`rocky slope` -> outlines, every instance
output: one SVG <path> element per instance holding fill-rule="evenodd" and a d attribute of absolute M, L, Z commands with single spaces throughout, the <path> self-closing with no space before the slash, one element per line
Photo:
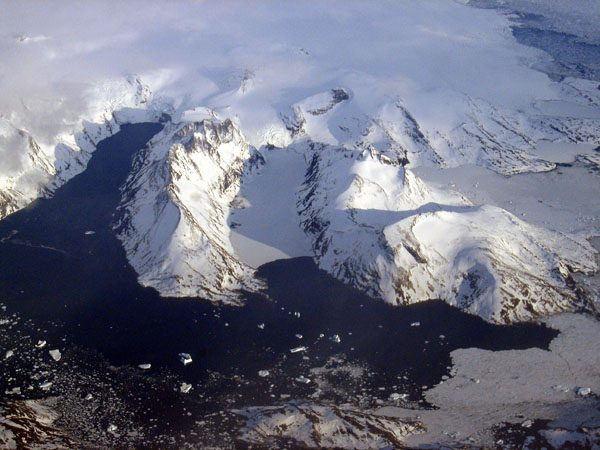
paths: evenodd
<path fill-rule="evenodd" d="M 342 280 L 391 303 L 406 304 L 433 298 L 439 298 L 490 321 L 505 322 L 524 320 L 572 308 L 582 301 L 571 277 L 573 271 L 589 272 L 596 269 L 593 259 L 594 250 L 584 241 L 578 242 L 566 236 L 529 225 L 501 208 L 483 205 L 473 206 L 459 195 L 430 188 L 410 171 L 374 150 L 368 152 L 312 145 L 312 155 L 299 203 L 305 231 L 312 237 L 315 258 L 320 267 Z"/>
<path fill-rule="evenodd" d="M 254 290 L 261 286 L 253 277 L 253 270 L 237 259 L 229 240 L 229 228 L 226 221 L 229 206 L 238 192 L 242 175 L 249 173 L 261 163 L 262 158 L 259 152 L 250 147 L 237 127 L 229 120 L 222 121 L 206 119 L 200 122 L 169 123 L 162 132 L 155 136 L 144 151 L 138 155 L 133 172 L 123 189 L 123 199 L 117 232 L 132 265 L 138 273 L 140 284 L 156 288 L 163 296 L 199 296 L 228 303 L 238 302 L 237 291 L 241 289 Z"/>

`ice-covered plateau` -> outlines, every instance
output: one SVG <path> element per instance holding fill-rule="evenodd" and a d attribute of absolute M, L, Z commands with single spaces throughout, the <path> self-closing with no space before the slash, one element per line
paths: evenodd
<path fill-rule="evenodd" d="M 45 188 L 48 192 L 84 167 L 94 143 L 113 132 L 120 122 L 157 119 L 161 112 L 174 116 L 135 158 L 132 172 L 122 190 L 122 200 L 114 227 L 142 284 L 156 288 L 164 296 L 199 296 L 218 302 L 241 303 L 241 290 L 258 291 L 262 285 L 252 266 L 239 255 L 231 240 L 230 217 L 235 210 L 251 207 L 243 196 L 243 186 L 259 178 L 269 165 L 269 153 L 291 151 L 303 157 L 288 171 L 302 174 L 290 206 L 319 266 L 334 276 L 370 294 L 397 305 L 439 298 L 495 323 L 519 321 L 586 306 L 586 298 L 573 280 L 572 273 L 596 271 L 595 252 L 582 235 L 570 236 L 528 224 L 507 211 L 491 205 L 474 205 L 454 191 L 426 184 L 411 169 L 424 166 L 445 168 L 476 164 L 506 176 L 555 169 L 556 163 L 535 155 L 536 143 L 541 140 L 594 143 L 600 134 L 600 123 L 587 113 L 600 105 L 600 93 L 592 82 L 570 79 L 551 84 L 559 102 L 569 101 L 574 114 L 554 113 L 545 102 L 536 102 L 527 110 L 513 109 L 449 89 L 440 94 L 452 111 L 448 120 L 437 123 L 415 112 L 398 97 L 388 96 L 373 109 L 366 109 L 352 88 L 336 85 L 280 107 L 274 123 L 248 125 L 227 107 L 218 111 L 201 106 L 174 114 L 172 106 L 149 105 L 150 93 L 138 78 L 128 78 L 125 93 L 115 105 L 104 109 L 102 125 L 85 124 L 83 132 L 74 134 L 78 153 L 64 143 L 56 145 L 71 156 L 53 160 L 33 158 L 41 150 L 24 130 L 14 132 L 31 148 L 29 173 L 46 171 Z M 3 194 L 12 196 L 3 211 L 16 210 L 41 191 L 32 191 L 26 196 L 4 188 Z M 118 115 L 124 104 L 133 105 L 131 117 Z M 266 215 L 261 226 L 269 233 L 277 234 Z M 246 78 L 233 96 L 245 95 Z M 593 153 L 587 153 L 587 164 L 598 165 Z"/>

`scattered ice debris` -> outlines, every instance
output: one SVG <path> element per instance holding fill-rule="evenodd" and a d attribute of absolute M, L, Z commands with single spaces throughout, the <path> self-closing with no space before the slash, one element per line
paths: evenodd
<path fill-rule="evenodd" d="M 421 323 L 417 321 L 410 324 L 412 325 L 409 326 L 413 327 L 417 327 L 421 325 Z"/>
<path fill-rule="evenodd" d="M 117 426 L 113 424 L 109 424 L 107 428 L 107 432 L 114 434 L 117 432 Z"/>
<path fill-rule="evenodd" d="M 588 396 L 592 392 L 591 388 L 587 387 L 582 387 L 577 390 L 577 395 L 583 397 Z"/>
<path fill-rule="evenodd" d="M 307 384 L 311 383 L 311 381 L 310 379 L 303 376 L 298 376 L 300 377 L 295 378 L 296 381 L 300 383 Z"/>
<path fill-rule="evenodd" d="M 14 355 L 14 351 L 13 350 L 9 350 L 7 351 L 6 351 L 5 355 L 5 359 L 7 359 L 13 356 Z"/>
<path fill-rule="evenodd" d="M 392 393 L 389 397 L 389 401 L 407 400 L 408 396 L 407 394 Z"/>
<path fill-rule="evenodd" d="M 95 231 L 89 230 L 84 233 L 86 235 L 92 235 L 96 233 Z"/>
<path fill-rule="evenodd" d="M 189 393 L 192 388 L 192 385 L 187 383 L 183 382 L 180 387 L 180 391 L 185 394 Z"/>
<path fill-rule="evenodd" d="M 62 356 L 61 353 L 58 349 L 54 349 L 49 351 L 50 356 L 56 361 L 59 362 Z"/>
<path fill-rule="evenodd" d="M 10 323 L 10 320 L 8 319 L 1 319 L 0 321 L 0 325 L 5 325 Z"/>
<path fill-rule="evenodd" d="M 261 377 L 265 377 L 269 376 L 270 372 L 267 370 L 260 370 L 259 369 L 258 374 Z"/>
<path fill-rule="evenodd" d="M 290 352 L 293 353 L 303 352 L 307 350 L 307 347 L 305 346 L 299 346 L 291 349 Z"/>
<path fill-rule="evenodd" d="M 521 426 L 524 428 L 531 428 L 533 425 L 533 421 L 528 419 L 521 423 Z"/>
<path fill-rule="evenodd" d="M 190 354 L 188 353 L 178 353 L 179 359 L 182 363 L 182 364 L 187 365 L 191 363 L 192 362 L 192 358 Z"/>
<path fill-rule="evenodd" d="M 300 312 L 294 312 L 294 316 L 298 318 L 300 318 L 301 315 Z"/>
<path fill-rule="evenodd" d="M 41 348 L 45 347 L 46 343 L 46 341 L 44 340 L 38 340 L 37 344 L 34 346 L 37 348 Z"/>
<path fill-rule="evenodd" d="M 20 395 L 21 393 L 21 388 L 19 387 L 15 387 L 9 390 L 6 390 L 5 393 L 7 395 Z"/>
<path fill-rule="evenodd" d="M 341 341 L 340 336 L 337 334 L 335 334 L 329 339 L 335 343 L 340 343 Z"/>
<path fill-rule="evenodd" d="M 296 334 L 296 336 L 295 334 L 296 338 L 301 339 L 303 338 L 303 335 L 301 334 Z"/>
<path fill-rule="evenodd" d="M 139 364 L 138 367 L 143 370 L 149 370 L 151 368 L 151 364 L 149 363 L 142 363 L 144 364 Z"/>
<path fill-rule="evenodd" d="M 261 328 L 261 330 L 265 328 L 265 324 L 263 323 L 261 323 L 257 325 L 260 330 Z"/>
<path fill-rule="evenodd" d="M 53 383 L 50 381 L 44 381 L 46 382 L 42 382 L 39 386 L 41 389 L 45 390 L 49 389 L 52 385 Z"/>
<path fill-rule="evenodd" d="M 85 398 L 86 401 L 90 401 L 94 399 L 92 398 L 94 398 L 92 394 L 88 393 Z"/>

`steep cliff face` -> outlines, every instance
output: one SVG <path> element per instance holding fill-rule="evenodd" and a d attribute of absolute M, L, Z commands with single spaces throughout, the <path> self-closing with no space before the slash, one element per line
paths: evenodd
<path fill-rule="evenodd" d="M 299 202 L 303 228 L 312 237 L 315 258 L 320 267 L 342 280 L 370 294 L 395 304 L 407 304 L 435 298 L 439 298 L 490 321 L 507 322 L 523 320 L 573 308 L 580 301 L 571 276 L 572 271 L 594 271 L 593 250 L 585 241 L 578 242 L 565 236 L 528 225 L 503 209 L 486 205 L 474 206 L 457 194 L 439 191 L 428 186 L 410 171 L 374 150 L 368 152 L 312 145 L 312 156 Z"/>
<path fill-rule="evenodd" d="M 164 296 L 198 296 L 233 304 L 239 301 L 237 290 L 258 290 L 261 285 L 253 276 L 253 270 L 237 259 L 230 242 L 227 218 L 230 204 L 238 192 L 242 175 L 251 171 L 261 163 L 261 154 L 250 147 L 237 127 L 230 121 L 205 120 L 201 122 L 170 124 L 150 142 L 147 148 L 137 156 L 133 172 L 123 189 L 123 199 L 117 231 L 131 263 L 139 275 L 139 280 L 143 285 L 154 287 Z"/>

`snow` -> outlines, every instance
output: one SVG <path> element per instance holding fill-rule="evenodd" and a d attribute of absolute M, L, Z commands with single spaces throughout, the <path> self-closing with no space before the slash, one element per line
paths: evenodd
<path fill-rule="evenodd" d="M 0 87 L 7 95 L 0 100 L 0 158 L 9 162 L 0 169 L 0 218 L 23 207 L 37 196 L 46 195 L 84 169 L 98 141 L 118 131 L 120 123 L 172 118 L 136 159 L 136 167 L 125 185 L 115 228 L 141 284 L 153 287 L 163 296 L 202 297 L 212 301 L 241 304 L 240 290 L 259 291 L 265 286 L 254 276 L 257 266 L 282 257 L 312 256 L 322 269 L 366 292 L 392 303 L 408 303 L 438 297 L 489 320 L 507 323 L 576 308 L 577 294 L 568 282 L 572 273 L 597 270 L 593 251 L 585 239 L 598 232 L 598 183 L 581 169 L 598 167 L 600 92 L 592 81 L 567 77 L 559 82 L 534 69 L 550 61 L 548 54 L 519 44 L 510 31 L 512 19 L 501 11 L 473 8 L 461 3 L 411 0 L 403 2 L 346 2 L 343 9 L 320 3 L 266 4 L 223 3 L 207 9 L 203 3 L 149 6 L 111 5 L 108 18 L 101 2 L 73 8 L 65 15 L 64 6 L 27 12 L 16 2 L 3 10 L 0 57 L 7 70 Z M 567 29 L 582 17 L 565 14 Z M 556 177 L 562 171 L 583 177 Z M 544 183 L 557 181 L 551 191 Z M 574 168 L 556 167 L 571 162 Z"/>
<path fill-rule="evenodd" d="M 522 174 L 508 178 L 499 175 L 488 169 L 474 166 L 464 166 L 448 169 L 422 167 L 414 170 L 428 185 L 449 189 L 454 189 L 466 197 L 475 205 L 488 204 L 497 206 L 506 210 L 532 224 L 548 229 L 584 238 L 600 234 L 600 204 L 597 200 L 600 196 L 600 185 L 597 181 L 597 174 L 587 168 L 577 166 L 571 167 L 563 167 L 552 172 Z"/>
<path fill-rule="evenodd" d="M 493 446 L 492 426 L 502 423 L 522 423 L 525 416 L 529 420 L 550 420 L 549 427 L 576 430 L 583 424 L 591 428 L 600 426 L 595 399 L 577 396 L 578 386 L 589 386 L 594 389 L 600 388 L 600 374 L 597 369 L 600 359 L 598 352 L 589 351 L 590 342 L 597 342 L 600 337 L 600 323 L 593 318 L 577 314 L 562 314 L 544 321 L 561 332 L 551 343 L 549 351 L 538 349 L 499 351 L 489 351 L 471 348 L 452 351 L 453 367 L 452 377 L 425 392 L 425 399 L 440 409 L 432 410 L 419 410 L 420 419 L 429 432 L 407 438 L 406 445 L 413 446 L 448 442 L 444 431 L 458 432 L 462 440 L 474 439 L 473 443 L 485 447 Z M 393 407 L 386 407 L 377 411 L 383 415 L 403 418 L 414 417 L 415 411 Z M 564 390 L 554 389 L 558 385 L 569 387 Z"/>
<path fill-rule="evenodd" d="M 301 186 L 306 165 L 303 155 L 292 148 L 273 148 L 260 150 L 266 163 L 257 174 L 243 182 L 236 203 L 242 205 L 243 209 L 232 209 L 228 220 L 229 224 L 235 223 L 236 227 L 231 230 L 230 239 L 236 254 L 244 262 L 252 267 L 257 267 L 270 261 L 292 257 L 309 256 L 313 253 L 307 236 L 302 232 L 296 206 L 296 190 Z"/>
<path fill-rule="evenodd" d="M 326 147 L 314 151 L 302 193 L 301 208 L 303 228 L 312 237 L 318 266 L 340 279 L 391 303 L 412 303 L 433 298 L 439 298 L 491 321 L 511 322 L 571 309 L 577 301 L 577 293 L 570 288 L 568 281 L 569 271 L 591 272 L 597 269 L 594 259 L 594 251 L 586 239 L 577 239 L 530 225 L 501 208 L 485 205 L 473 206 L 466 198 L 447 188 L 429 186 L 410 170 L 391 164 L 387 158 L 371 149 L 369 153 Z"/>

